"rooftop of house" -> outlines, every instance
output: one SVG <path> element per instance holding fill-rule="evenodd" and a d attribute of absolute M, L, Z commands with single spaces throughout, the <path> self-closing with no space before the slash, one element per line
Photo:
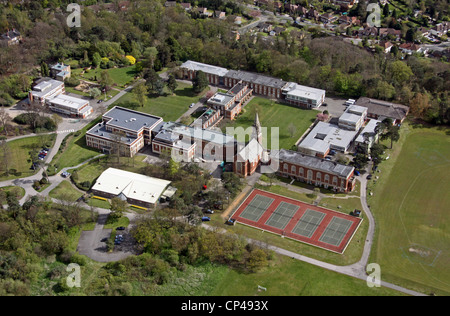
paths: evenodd
<path fill-rule="evenodd" d="M 281 149 L 280 151 L 271 151 L 271 158 L 274 159 L 285 162 L 289 162 L 295 164 L 336 175 L 342 177 L 348 178 L 354 171 L 354 167 L 337 163 L 335 162 L 329 161 L 316 157 L 304 155 L 299 152 L 289 150 Z"/>

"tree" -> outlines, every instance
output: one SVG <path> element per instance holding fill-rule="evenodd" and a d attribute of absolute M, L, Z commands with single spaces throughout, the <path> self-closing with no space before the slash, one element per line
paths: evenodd
<path fill-rule="evenodd" d="M 92 57 L 92 65 L 95 69 L 96 68 L 101 65 L 102 59 L 99 53 L 97 52 L 95 52 Z"/>
<path fill-rule="evenodd" d="M 140 83 L 133 88 L 133 93 L 134 97 L 138 103 L 143 108 L 147 100 L 147 96 L 148 92 L 146 85 L 144 83 Z"/>
<path fill-rule="evenodd" d="M 209 83 L 208 79 L 206 75 L 203 71 L 199 70 L 198 72 L 197 70 L 196 76 L 193 81 L 193 89 L 195 93 L 199 93 L 203 91 L 209 84 Z"/>
<path fill-rule="evenodd" d="M 168 78 L 167 86 L 168 88 L 172 93 L 172 95 L 175 91 L 178 85 L 178 84 L 174 75 L 172 74 L 170 74 Z"/>
<path fill-rule="evenodd" d="M 42 77 L 48 77 L 49 75 L 49 68 L 47 64 L 43 61 L 41 64 L 41 73 Z"/>
<path fill-rule="evenodd" d="M 412 115 L 418 118 L 423 118 L 424 115 L 429 108 L 430 107 L 430 103 L 428 94 L 424 93 L 416 93 L 410 102 L 410 111 Z"/>
<path fill-rule="evenodd" d="M 0 127 L 4 132 L 6 136 L 7 134 L 7 128 L 8 124 L 11 120 L 11 118 L 8 112 L 2 107 L 0 110 Z"/>
<path fill-rule="evenodd" d="M 107 70 L 103 70 L 101 73 L 99 82 L 102 87 L 103 88 L 107 90 L 108 90 L 110 86 L 112 86 L 114 82 L 110 74 Z"/>
<path fill-rule="evenodd" d="M 413 74 L 413 73 L 410 67 L 405 63 L 399 60 L 390 64 L 389 69 L 391 79 L 395 86 L 401 86 L 408 82 Z"/>

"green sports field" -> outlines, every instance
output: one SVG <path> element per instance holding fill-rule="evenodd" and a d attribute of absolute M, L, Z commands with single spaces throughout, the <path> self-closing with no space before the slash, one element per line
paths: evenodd
<path fill-rule="evenodd" d="M 271 149 L 271 127 L 279 128 L 279 148 L 290 149 L 295 145 L 295 143 L 311 125 L 315 121 L 316 115 L 320 112 L 313 110 L 306 110 L 278 103 L 262 97 L 254 97 L 244 108 L 243 112 L 233 121 L 226 121 L 220 126 L 225 133 L 227 127 L 242 127 L 245 129 L 251 126 L 254 122 L 256 112 L 258 112 L 259 119 L 262 127 L 267 129 L 267 147 Z"/>
<path fill-rule="evenodd" d="M 441 130 L 434 128 L 416 128 L 408 124 L 402 127 L 402 136 L 400 142 L 394 145 L 394 149 L 390 154 L 391 159 L 382 163 L 381 172 L 375 174 L 380 177 L 377 184 L 370 183 L 369 188 L 374 194 L 368 201 L 375 216 L 378 229 L 371 260 L 381 265 L 382 279 L 429 294 L 450 295 L 450 227 L 450 141 L 449 130 Z"/>

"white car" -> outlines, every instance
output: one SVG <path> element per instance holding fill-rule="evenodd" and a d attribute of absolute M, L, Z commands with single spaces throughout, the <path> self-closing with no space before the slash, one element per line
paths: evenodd
<path fill-rule="evenodd" d="M 193 103 L 188 107 L 191 108 L 195 106 L 195 103 Z"/>

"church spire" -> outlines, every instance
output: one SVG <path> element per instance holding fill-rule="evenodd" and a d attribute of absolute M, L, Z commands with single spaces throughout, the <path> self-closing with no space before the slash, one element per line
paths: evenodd
<path fill-rule="evenodd" d="M 253 126 L 253 133 L 254 133 L 253 137 L 254 139 L 255 137 L 259 144 L 262 144 L 262 131 L 261 124 L 260 124 L 258 112 L 256 112 L 255 117 L 254 123 Z"/>

